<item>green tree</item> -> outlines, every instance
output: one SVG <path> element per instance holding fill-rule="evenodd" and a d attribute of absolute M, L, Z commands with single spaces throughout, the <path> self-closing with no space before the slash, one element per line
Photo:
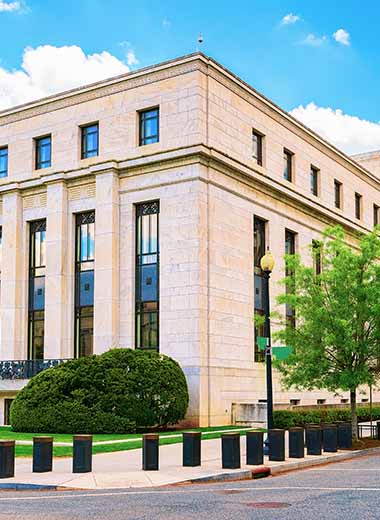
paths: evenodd
<path fill-rule="evenodd" d="M 322 270 L 317 274 L 314 266 L 304 265 L 298 255 L 286 255 L 285 260 L 288 274 L 284 281 L 285 291 L 278 299 L 278 303 L 292 306 L 296 315 L 296 323 L 294 327 L 285 324 L 277 335 L 278 339 L 293 347 L 292 353 L 287 359 L 276 363 L 286 387 L 293 387 L 311 390 L 317 388 L 332 391 L 342 390 L 350 392 L 352 427 L 353 438 L 357 438 L 357 419 L 356 396 L 359 385 L 375 385 L 379 376 L 380 342 L 380 241 L 378 229 L 358 238 L 358 248 L 352 247 L 347 243 L 342 227 L 327 228 L 317 249 L 313 248 L 313 255 L 320 255 Z"/>

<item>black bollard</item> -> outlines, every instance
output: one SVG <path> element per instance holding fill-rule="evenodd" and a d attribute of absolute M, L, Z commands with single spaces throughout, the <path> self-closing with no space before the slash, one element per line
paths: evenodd
<path fill-rule="evenodd" d="M 37 472 L 39 473 L 52 471 L 53 451 L 53 437 L 47 437 L 42 436 L 38 437 L 33 437 L 33 472 Z"/>
<path fill-rule="evenodd" d="M 0 478 L 7 478 L 14 477 L 15 461 L 15 441 L 10 440 L 8 441 L 0 441 Z"/>
<path fill-rule="evenodd" d="M 307 455 L 321 455 L 322 449 L 322 431 L 320 426 L 315 426 L 307 425 L 307 433 L 306 437 L 307 443 Z"/>
<path fill-rule="evenodd" d="M 193 467 L 201 465 L 201 432 L 183 432 L 183 467 Z"/>
<path fill-rule="evenodd" d="M 222 468 L 231 469 L 236 469 L 241 467 L 240 456 L 240 433 L 226 433 L 222 435 Z"/>
<path fill-rule="evenodd" d="M 289 429 L 289 458 L 304 458 L 304 429 L 301 427 L 293 427 Z"/>
<path fill-rule="evenodd" d="M 380 421 L 378 421 L 377 424 L 377 440 L 380 440 Z"/>
<path fill-rule="evenodd" d="M 246 465 L 259 465 L 263 464 L 263 431 L 248 431 L 246 434 Z"/>
<path fill-rule="evenodd" d="M 143 470 L 148 471 L 155 470 L 159 469 L 159 434 L 143 434 Z"/>
<path fill-rule="evenodd" d="M 337 424 L 323 424 L 323 449 L 325 452 L 329 452 L 333 453 L 337 452 L 338 439 L 337 428 Z"/>
<path fill-rule="evenodd" d="M 268 431 L 269 451 L 269 461 L 285 461 L 285 431 L 282 429 L 272 429 Z"/>
<path fill-rule="evenodd" d="M 338 449 L 350 449 L 352 446 L 352 424 L 349 422 L 341 422 L 343 423 L 338 423 Z"/>
<path fill-rule="evenodd" d="M 86 473 L 92 471 L 92 435 L 75 435 L 73 439 L 73 473 Z"/>

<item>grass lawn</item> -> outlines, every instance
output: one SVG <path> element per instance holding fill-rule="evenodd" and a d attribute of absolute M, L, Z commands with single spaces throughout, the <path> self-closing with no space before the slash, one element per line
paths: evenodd
<path fill-rule="evenodd" d="M 121 441 L 109 444 L 93 445 L 93 453 L 103 453 L 141 448 L 142 444 L 142 434 L 102 434 L 93 436 L 93 442 L 106 441 Z M 0 427 L 0 439 L 25 440 L 31 441 L 34 436 L 43 435 L 41 434 L 13 432 L 11 427 Z M 221 431 L 226 430 L 241 429 L 237 426 L 222 426 L 218 427 L 213 427 L 193 429 L 190 431 L 201 431 L 203 439 L 213 439 L 221 437 Z M 182 438 L 181 433 L 187 430 L 178 430 L 159 433 L 160 437 L 160 445 L 182 443 Z M 28 457 L 32 456 L 32 445 L 16 445 L 16 456 L 21 457 Z M 72 446 L 54 446 L 54 455 L 58 457 L 72 456 Z M 65 442 L 72 443 L 72 435 L 62 434 L 43 434 L 52 436 L 55 442 Z M 239 432 L 243 434 L 251 428 L 245 428 Z"/>

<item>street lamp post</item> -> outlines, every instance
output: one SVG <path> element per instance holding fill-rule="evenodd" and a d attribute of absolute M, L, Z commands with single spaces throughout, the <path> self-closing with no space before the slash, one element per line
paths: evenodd
<path fill-rule="evenodd" d="M 273 396 L 272 373 L 272 353 L 271 342 L 270 319 L 270 308 L 269 285 L 269 279 L 274 267 L 274 259 L 269 250 L 266 253 L 261 259 L 260 263 L 263 274 L 263 295 L 264 303 L 265 325 L 266 349 L 265 348 L 266 370 L 266 379 L 267 401 L 267 427 L 268 431 L 273 428 Z M 265 453 L 268 454 L 268 436 L 265 442 Z"/>

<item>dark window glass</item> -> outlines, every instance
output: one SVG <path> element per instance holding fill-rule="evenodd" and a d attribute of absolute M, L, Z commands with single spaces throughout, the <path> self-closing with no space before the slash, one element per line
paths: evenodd
<path fill-rule="evenodd" d="M 35 139 L 36 159 L 36 169 L 42 169 L 47 168 L 51 166 L 51 136 L 44 137 Z"/>
<path fill-rule="evenodd" d="M 379 224 L 379 205 L 378 207 L 375 203 L 373 206 L 373 225 L 376 226 Z"/>
<path fill-rule="evenodd" d="M 337 208 L 341 208 L 342 203 L 341 198 L 342 185 L 339 181 L 335 180 L 334 181 L 334 188 L 335 206 Z"/>
<path fill-rule="evenodd" d="M 0 178 L 5 177 L 8 175 L 8 148 L 6 147 L 2 147 L 4 148 L 0 148 Z"/>
<path fill-rule="evenodd" d="M 76 250 L 75 255 L 76 259 L 75 274 L 75 357 L 79 357 L 88 356 L 93 354 L 93 333 L 94 279 L 95 239 L 95 212 L 92 211 L 76 215 Z"/>
<path fill-rule="evenodd" d="M 313 259 L 314 271 L 316 275 L 320 275 L 322 271 L 321 254 L 322 243 L 321 242 L 317 240 L 313 240 L 312 243 L 312 249 Z"/>
<path fill-rule="evenodd" d="M 14 399 L 9 398 L 5 398 L 4 401 L 4 425 L 10 425 L 10 412 L 11 406 L 14 400 Z"/>
<path fill-rule="evenodd" d="M 318 196 L 318 186 L 319 170 L 316 168 L 312 166 L 311 167 L 310 174 L 311 192 L 313 195 Z"/>
<path fill-rule="evenodd" d="M 262 139 L 263 139 L 262 135 L 261 135 L 254 131 L 252 131 L 252 157 L 254 160 L 258 165 L 262 165 Z"/>
<path fill-rule="evenodd" d="M 361 211 L 362 197 L 360 194 L 356 193 L 355 194 L 355 215 L 356 219 L 361 219 Z"/>
<path fill-rule="evenodd" d="M 99 132 L 98 123 L 82 127 L 81 128 L 81 158 L 83 159 L 93 157 L 99 155 Z"/>
<path fill-rule="evenodd" d="M 28 355 L 29 359 L 44 359 L 44 317 L 45 295 L 45 277 L 46 255 L 46 220 L 32 222 L 30 225 L 30 243 L 29 266 L 29 289 L 28 318 L 29 322 L 28 331 Z"/>
<path fill-rule="evenodd" d="M 296 239 L 296 234 L 286 229 L 285 232 L 285 254 L 290 255 L 294 255 L 296 247 L 295 243 Z M 295 327 L 295 311 L 291 305 L 287 304 L 286 307 L 286 319 L 288 326 Z M 293 284 L 292 280 L 293 276 L 293 273 L 287 266 L 286 271 L 286 276 L 291 278 L 287 280 L 286 287 L 286 291 L 290 294 L 293 290 Z"/>
<path fill-rule="evenodd" d="M 156 201 L 147 203 L 136 205 L 136 324 L 136 348 L 150 348 L 158 350 L 159 346 L 159 202 Z"/>
<path fill-rule="evenodd" d="M 159 141 L 159 108 L 147 110 L 139 113 L 139 142 L 140 146 L 143 145 L 155 143 Z"/>
<path fill-rule="evenodd" d="M 261 258 L 265 255 L 266 245 L 265 230 L 266 226 L 266 222 L 260 218 L 254 217 L 254 311 L 255 315 L 262 316 L 264 315 L 263 286 L 263 273 L 261 269 L 260 262 Z M 263 362 L 265 359 L 265 352 L 259 349 L 257 338 L 260 337 L 265 337 L 265 330 L 264 325 L 256 326 L 255 324 L 255 362 Z"/>
<path fill-rule="evenodd" d="M 292 182 L 293 176 L 292 165 L 293 167 L 293 155 L 290 151 L 284 150 L 283 154 L 283 158 L 284 166 L 283 175 L 284 179 L 290 182 Z"/>

